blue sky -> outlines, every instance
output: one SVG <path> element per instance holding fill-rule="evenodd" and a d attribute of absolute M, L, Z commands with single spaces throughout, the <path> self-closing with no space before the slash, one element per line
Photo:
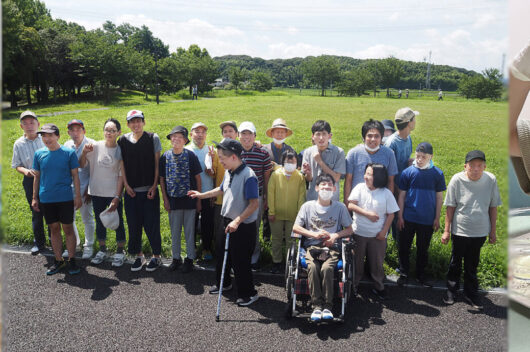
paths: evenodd
<path fill-rule="evenodd" d="M 383 58 L 392 55 L 404 60 L 424 61 L 432 50 L 432 62 L 481 71 L 490 67 L 500 68 L 502 64 L 502 55 L 508 51 L 508 10 L 507 1 L 481 0 L 454 1 L 408 0 L 349 1 L 335 0 L 315 1 L 311 0 L 297 1 L 258 0 L 248 1 L 224 0 L 212 1 L 131 0 L 127 1 L 97 0 L 44 0 L 45 5 L 51 10 L 52 17 L 76 22 L 88 29 L 99 28 L 107 19 L 117 24 L 127 22 L 136 26 L 146 25 L 174 51 L 178 47 L 188 47 L 191 43 L 207 49 L 213 57 L 229 54 L 243 54 L 266 59 L 300 57 L 325 54 L 342 55 L 358 58 Z"/>

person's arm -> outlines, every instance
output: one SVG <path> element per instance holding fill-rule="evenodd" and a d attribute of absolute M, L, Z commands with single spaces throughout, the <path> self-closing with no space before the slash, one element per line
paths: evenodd
<path fill-rule="evenodd" d="M 109 210 L 111 212 L 117 209 L 118 206 L 121 199 L 122 194 L 123 190 L 123 176 L 120 175 L 118 178 L 117 186 L 115 195 L 110 205 Z"/>
<path fill-rule="evenodd" d="M 441 210 L 443 202 L 443 192 L 436 192 L 436 211 L 433 226 L 434 231 L 436 231 L 440 228 L 440 224 Z"/>
<path fill-rule="evenodd" d="M 304 203 L 306 200 L 306 183 L 304 179 L 302 178 L 299 183 L 299 189 L 298 194 L 299 196 L 297 206 L 297 211 L 299 211 L 301 207 Z"/>
<path fill-rule="evenodd" d="M 169 196 L 168 198 L 165 181 L 165 177 L 160 177 L 160 187 L 162 195 L 164 208 L 168 213 L 171 209 L 170 208 Z"/>
<path fill-rule="evenodd" d="M 240 224 L 250 216 L 253 212 L 257 210 L 259 206 L 259 202 L 258 198 L 252 198 L 254 199 L 249 199 L 249 203 L 248 205 L 242 213 L 229 223 L 225 229 L 225 233 L 231 232 L 230 233 L 237 231 L 238 228 Z"/>
<path fill-rule="evenodd" d="M 74 207 L 77 211 L 82 205 L 82 200 L 80 192 L 80 182 L 78 174 L 78 168 L 74 168 L 76 169 L 71 169 L 71 174 L 73 181 L 75 194 L 74 201 Z"/>
<path fill-rule="evenodd" d="M 321 155 L 319 151 L 317 150 L 313 155 L 314 160 L 316 161 L 321 168 L 323 172 L 324 173 L 326 173 L 330 174 L 333 178 L 335 182 L 339 182 L 342 174 L 331 169 L 323 160 Z"/>
<path fill-rule="evenodd" d="M 490 207 L 489 209 L 489 213 L 490 223 L 491 229 L 489 235 L 489 243 L 494 244 L 496 243 L 496 231 L 497 211 L 497 207 Z"/>
<path fill-rule="evenodd" d="M 395 176 L 393 174 L 392 176 L 388 176 L 388 180 L 387 187 L 393 194 L 394 192 L 394 180 Z"/>
<path fill-rule="evenodd" d="M 192 198 L 206 199 L 207 198 L 214 198 L 218 196 L 223 194 L 223 192 L 220 187 L 217 187 L 207 192 L 203 193 L 193 190 L 190 191 L 186 194 Z"/>
<path fill-rule="evenodd" d="M 202 181 L 200 177 L 200 174 L 196 174 L 198 175 L 195 175 L 195 179 L 197 187 L 197 191 L 200 192 L 201 192 L 202 188 Z M 202 207 L 201 200 L 197 198 L 196 211 L 198 214 L 202 209 Z"/>
<path fill-rule="evenodd" d="M 33 190 L 32 203 L 32 207 L 35 211 L 39 212 L 40 211 L 39 206 L 39 196 L 38 198 L 39 192 L 40 172 L 36 170 L 34 170 Z"/>
<path fill-rule="evenodd" d="M 510 70 L 509 79 L 509 95 L 510 99 L 509 104 L 509 129 L 510 133 L 509 144 L 510 155 L 515 156 L 521 156 L 521 153 L 519 145 L 519 140 L 517 130 L 517 121 L 530 91 L 530 81 L 523 81 L 515 78 Z"/>
<path fill-rule="evenodd" d="M 376 212 L 367 210 L 359 206 L 357 200 L 349 200 L 348 205 L 348 210 L 359 214 L 360 215 L 367 217 L 370 221 L 375 222 L 379 221 L 379 217 Z"/>
<path fill-rule="evenodd" d="M 123 160 L 121 160 L 120 163 L 120 167 L 122 171 L 123 184 L 127 193 L 130 197 L 134 198 L 136 194 L 132 187 L 130 187 L 129 183 L 128 185 L 126 173 Z"/>
<path fill-rule="evenodd" d="M 22 166 L 18 166 L 17 168 L 16 166 L 16 171 L 24 175 L 25 176 L 30 177 L 34 177 L 35 175 L 35 170 L 29 169 L 26 168 Z"/>
<path fill-rule="evenodd" d="M 160 152 L 156 152 L 155 155 L 155 165 L 154 169 L 155 173 L 153 184 L 149 190 L 147 196 L 148 199 L 154 199 L 156 193 L 159 180 L 159 166 Z"/>
<path fill-rule="evenodd" d="M 450 231 L 456 207 L 452 206 L 446 206 L 446 212 L 445 225 L 444 232 L 441 238 L 441 242 L 444 244 L 448 244 L 450 237 Z"/>
<path fill-rule="evenodd" d="M 329 234 L 329 238 L 324 242 L 324 246 L 329 247 L 333 246 L 335 243 L 337 239 L 350 236 L 353 234 L 353 230 L 351 225 L 342 229 L 341 231 L 334 233 Z"/>
<path fill-rule="evenodd" d="M 301 226 L 296 224 L 294 224 L 292 229 L 294 233 L 301 235 L 308 238 L 319 239 L 324 239 L 329 237 L 329 233 L 323 230 L 319 231 L 320 232 L 315 232 L 308 230 Z"/>
<path fill-rule="evenodd" d="M 344 186 L 343 195 L 343 200 L 345 205 L 349 208 L 348 203 L 349 205 L 348 199 L 350 195 L 352 188 L 352 184 L 353 174 L 351 173 L 346 173 L 343 188 Z"/>
<path fill-rule="evenodd" d="M 391 225 L 394 218 L 394 213 L 388 213 L 382 229 L 376 236 L 376 239 L 381 240 L 385 240 L 388 233 Z"/>
<path fill-rule="evenodd" d="M 93 144 L 89 143 L 86 143 L 83 148 L 81 155 L 79 159 L 79 163 L 81 168 L 84 168 L 86 165 L 88 160 L 87 159 L 87 154 L 88 152 L 92 152 L 94 149 Z"/>
<path fill-rule="evenodd" d="M 404 220 L 403 216 L 404 210 L 404 206 L 406 195 L 406 191 L 404 191 L 400 189 L 399 191 L 398 202 L 399 211 L 398 212 L 398 224 L 397 222 L 398 228 L 402 230 L 404 226 Z"/>
<path fill-rule="evenodd" d="M 267 197 L 269 209 L 268 218 L 270 222 L 274 222 L 275 220 L 275 202 L 276 182 L 277 178 L 274 176 L 269 179 L 269 182 L 267 190 Z"/>

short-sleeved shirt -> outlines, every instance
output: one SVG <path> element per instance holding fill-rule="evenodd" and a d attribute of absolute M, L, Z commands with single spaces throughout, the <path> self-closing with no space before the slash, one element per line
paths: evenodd
<path fill-rule="evenodd" d="M 365 183 L 360 183 L 355 186 L 351 192 L 348 198 L 349 201 L 357 201 L 357 205 L 363 209 L 376 212 L 379 217 L 379 221 L 373 222 L 366 217 L 355 212 L 353 212 L 353 223 L 352 228 L 355 234 L 364 237 L 375 237 L 383 228 L 387 215 L 399 211 L 399 208 L 395 199 L 391 191 L 387 187 L 370 190 Z"/>
<path fill-rule="evenodd" d="M 167 187 L 166 171 L 167 159 L 166 153 L 171 152 L 173 157 L 177 159 L 177 164 L 180 169 L 176 172 L 182 175 L 187 175 L 189 184 L 189 189 L 185 190 L 186 194 L 190 190 L 197 190 L 197 183 L 195 177 L 196 175 L 200 175 L 202 169 L 198 159 L 195 154 L 191 151 L 184 149 L 182 153 L 177 155 L 170 150 L 160 157 L 159 166 L 159 176 L 165 178 L 166 186 Z M 169 200 L 171 210 L 184 209 L 196 209 L 197 200 L 185 195 L 186 196 L 173 197 L 169 195 L 169 191 L 166 190 Z M 188 155 L 187 162 L 183 160 L 178 161 L 179 158 L 182 158 L 184 153 Z"/>
<path fill-rule="evenodd" d="M 154 152 L 157 153 L 157 152 L 161 152 L 162 150 L 161 142 L 159 136 L 155 133 L 153 133 L 153 140 Z M 137 142 L 134 138 L 134 134 L 131 132 L 124 134 L 122 138 L 125 138 L 132 143 L 136 143 Z M 151 184 L 147 186 L 136 187 L 132 189 L 136 192 L 146 192 L 151 188 Z"/>
<path fill-rule="evenodd" d="M 192 142 L 185 148 L 193 152 L 194 152 L 197 157 L 200 164 L 202 170 L 200 174 L 201 180 L 201 192 L 206 192 L 212 190 L 214 187 L 214 180 L 211 176 L 206 173 L 205 159 L 208 155 L 209 151 L 208 145 L 204 144 L 202 148 L 200 148 Z"/>
<path fill-rule="evenodd" d="M 399 131 L 397 131 L 389 137 L 385 143 L 385 146 L 393 150 L 395 155 L 398 172 L 394 180 L 395 185 L 399 183 L 399 179 L 401 172 L 409 166 L 408 162 L 412 153 L 412 141 L 410 135 L 405 139 L 402 139 L 399 135 Z"/>
<path fill-rule="evenodd" d="M 451 226 L 451 234 L 467 237 L 484 237 L 488 235 L 491 229 L 489 213 L 489 208 L 501 205 L 501 201 L 496 178 L 493 174 L 485 171 L 479 180 L 475 181 L 470 180 L 464 170 L 454 175 L 450 181 L 447 190 L 444 205 L 456 208 Z"/>
<path fill-rule="evenodd" d="M 221 215 L 232 220 L 243 213 L 243 212 L 248 206 L 251 199 L 259 199 L 258 180 L 252 169 L 248 167 L 245 163 L 242 163 L 235 171 L 226 170 L 224 178 L 220 186 L 220 190 L 224 193 L 223 198 L 223 202 L 221 210 Z M 258 212 L 258 208 L 242 222 L 248 224 L 257 220 Z"/>
<path fill-rule="evenodd" d="M 512 62 L 510 66 L 510 70 L 514 77 L 520 80 L 525 81 L 530 81 L 530 42 L 528 42 L 526 46 L 519 52 Z"/>
<path fill-rule="evenodd" d="M 420 169 L 415 166 L 410 166 L 402 172 L 398 186 L 400 190 L 406 191 L 405 201 L 403 215 L 404 220 L 425 225 L 432 225 L 436 216 L 436 192 L 443 192 L 446 188 L 444 175 L 441 169 L 435 166 L 428 169 Z"/>
<path fill-rule="evenodd" d="M 352 181 L 352 190 L 358 183 L 364 183 L 364 177 L 366 165 L 370 163 L 379 163 L 385 166 L 389 176 L 394 176 L 398 173 L 394 152 L 390 149 L 384 146 L 381 146 L 378 151 L 372 154 L 367 151 L 363 144 L 359 144 L 348 152 L 346 159 L 346 174 L 353 174 Z"/>
<path fill-rule="evenodd" d="M 87 190 L 89 185 L 90 173 L 90 169 L 88 165 L 83 168 L 78 168 L 78 174 L 80 182 L 80 191 L 82 196 Z M 85 136 L 79 147 L 76 147 L 73 140 L 69 140 L 65 142 L 64 146 L 75 150 L 78 160 L 80 159 L 83 149 L 86 143 L 94 144 L 95 140 L 88 138 Z M 74 191 L 73 184 L 72 185 L 72 191 Z"/>
<path fill-rule="evenodd" d="M 241 156 L 242 161 L 249 167 L 253 170 L 258 179 L 259 187 L 259 193 L 261 197 L 263 195 L 264 181 L 265 175 L 268 171 L 272 170 L 272 164 L 268 152 L 262 148 L 259 148 L 255 143 L 251 149 L 247 151 L 243 149 Z"/>
<path fill-rule="evenodd" d="M 105 145 L 105 141 L 99 141 L 94 144 L 93 151 L 86 154 L 86 158 L 90 172 L 90 179 L 88 189 L 88 193 L 93 196 L 106 197 L 112 197 L 116 196 L 118 180 L 121 174 L 120 161 L 122 160 L 121 149 L 117 144 L 115 147 L 108 147 Z"/>
<path fill-rule="evenodd" d="M 20 166 L 27 169 L 31 169 L 33 164 L 34 155 L 37 150 L 45 147 L 41 135 L 37 135 L 37 137 L 33 140 L 28 139 L 25 135 L 16 140 L 13 146 L 13 154 L 12 158 L 11 167 L 15 169 Z"/>
<path fill-rule="evenodd" d="M 65 202 L 73 200 L 73 196 L 71 186 L 73 180 L 71 174 L 71 170 L 79 168 L 79 162 L 74 150 L 60 145 L 60 148 L 54 151 L 50 151 L 47 147 L 40 149 L 35 152 L 33 164 L 33 169 L 40 172 L 39 195 L 40 202 L 45 203 Z"/>
<path fill-rule="evenodd" d="M 343 175 L 346 173 L 346 164 L 345 155 L 343 149 L 334 145 L 329 143 L 327 148 L 321 153 L 322 161 L 332 170 Z M 309 185 L 306 197 L 307 200 L 314 200 L 318 199 L 318 194 L 315 189 L 316 181 L 317 177 L 323 172 L 319 164 L 314 159 L 312 155 L 318 151 L 318 147 L 314 145 L 305 150 L 302 163 L 308 163 L 311 169 L 312 179 Z M 340 182 L 335 182 L 336 191 L 334 192 L 332 200 L 339 201 L 340 199 Z"/>
<path fill-rule="evenodd" d="M 332 201 L 328 207 L 324 207 L 318 203 L 318 200 L 312 200 L 304 203 L 300 209 L 294 223 L 312 232 L 318 232 L 322 230 L 328 231 L 330 233 L 336 233 L 352 225 L 352 220 L 345 205 L 343 203 L 336 201 Z M 324 243 L 322 239 L 304 238 L 304 247 L 315 246 L 320 246 Z M 333 248 L 338 249 L 338 243 L 335 243 Z"/>
<path fill-rule="evenodd" d="M 268 153 L 272 161 L 274 161 L 277 165 L 281 165 L 282 154 L 287 151 L 291 151 L 292 152 L 297 156 L 297 165 L 298 163 L 298 156 L 295 151 L 292 147 L 284 143 L 283 144 L 281 149 L 276 148 L 275 144 L 273 142 L 263 146 L 263 150 L 264 148 Z"/>

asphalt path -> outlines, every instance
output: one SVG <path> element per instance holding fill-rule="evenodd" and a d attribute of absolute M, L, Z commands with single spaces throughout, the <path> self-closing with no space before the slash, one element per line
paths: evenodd
<path fill-rule="evenodd" d="M 170 272 L 163 268 L 151 273 L 145 271 L 131 272 L 129 263 L 117 269 L 106 262 L 97 267 L 89 265 L 88 261 L 81 261 L 82 271 L 78 276 L 63 272 L 47 277 L 44 272 L 53 259 L 46 256 L 4 252 L 2 256 L 3 328 L 3 346 L 6 351 L 134 351 L 138 350 L 153 351 L 223 351 L 227 350 L 250 351 L 312 351 L 335 350 L 390 351 L 493 351 L 506 350 L 506 296 L 498 293 L 484 293 L 484 312 L 477 311 L 459 299 L 453 306 L 445 306 L 441 300 L 443 290 L 410 287 L 402 288 L 390 284 L 387 288 L 389 299 L 380 301 L 372 295 L 368 284 L 361 285 L 358 296 L 352 300 L 345 324 L 316 325 L 301 318 L 285 320 L 284 313 L 286 299 L 282 275 L 255 274 L 260 300 L 248 307 L 238 307 L 235 303 L 234 291 L 227 293 L 222 302 L 221 322 L 215 322 L 217 296 L 207 294 L 214 280 L 214 273 L 210 270 L 197 269 L 190 273 Z"/>

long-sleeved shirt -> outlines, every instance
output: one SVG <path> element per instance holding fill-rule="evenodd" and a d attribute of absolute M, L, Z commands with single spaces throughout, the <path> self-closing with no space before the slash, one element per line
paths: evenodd
<path fill-rule="evenodd" d="M 269 215 L 274 215 L 277 220 L 287 220 L 294 221 L 300 208 L 305 201 L 306 193 L 306 183 L 304 178 L 298 170 L 295 170 L 289 178 L 285 174 L 283 166 L 272 173 L 269 181 L 267 198 L 268 196 Z"/>

